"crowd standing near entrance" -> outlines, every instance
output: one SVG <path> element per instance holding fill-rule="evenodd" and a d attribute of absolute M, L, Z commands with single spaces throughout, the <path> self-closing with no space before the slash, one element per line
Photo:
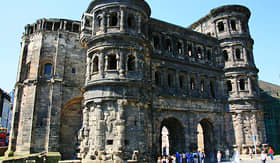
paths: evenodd
<path fill-rule="evenodd" d="M 177 152 L 176 153 L 175 155 L 165 155 L 165 153 L 163 150 L 163 156 L 158 157 L 157 162 L 158 163 L 205 163 L 206 156 L 204 152 L 199 152 L 201 151 L 191 153 L 189 152 L 185 153 L 181 153 Z"/>

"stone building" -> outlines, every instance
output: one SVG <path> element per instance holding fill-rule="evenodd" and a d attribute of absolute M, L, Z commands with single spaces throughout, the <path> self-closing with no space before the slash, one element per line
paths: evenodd
<path fill-rule="evenodd" d="M 253 55 L 253 40 L 250 35 L 248 24 L 251 12 L 246 7 L 235 5 L 224 6 L 213 9 L 210 13 L 187 28 L 174 25 L 150 17 L 151 10 L 148 4 L 143 0 L 93 0 L 83 15 L 81 22 L 61 19 L 40 19 L 36 23 L 26 26 L 22 41 L 22 46 L 15 95 L 12 134 L 10 138 L 9 150 L 15 151 L 15 154 L 26 154 L 45 151 L 50 152 L 61 152 L 63 159 L 80 158 L 84 160 L 140 160 L 144 162 L 149 162 L 161 154 L 162 140 L 161 130 L 165 127 L 168 131 L 169 153 L 192 151 L 202 148 L 207 153 L 228 149 L 237 149 L 243 153 L 247 152 L 249 147 L 253 145 L 251 135 L 258 135 L 257 143 L 259 150 L 263 146 L 266 138 L 261 108 L 257 72 Z"/>

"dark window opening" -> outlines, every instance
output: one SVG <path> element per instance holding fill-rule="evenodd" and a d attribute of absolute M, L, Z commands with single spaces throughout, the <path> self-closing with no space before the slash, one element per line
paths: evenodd
<path fill-rule="evenodd" d="M 107 145 L 113 145 L 113 140 L 109 139 L 108 141 L 107 139 Z"/>
<path fill-rule="evenodd" d="M 218 24 L 218 28 L 219 32 L 223 32 L 224 30 L 224 23 L 223 22 L 219 22 Z"/>
<path fill-rule="evenodd" d="M 245 80 L 244 79 L 240 79 L 239 82 L 240 91 L 241 89 L 242 91 L 245 90 Z"/>
<path fill-rule="evenodd" d="M 170 52 L 172 51 L 172 47 L 171 40 L 170 39 L 166 39 L 165 42 L 165 49 L 169 50 L 167 51 Z"/>
<path fill-rule="evenodd" d="M 227 87 L 227 91 L 230 92 L 232 91 L 232 84 L 230 80 L 227 80 L 226 83 Z"/>
<path fill-rule="evenodd" d="M 227 50 L 223 50 L 223 56 L 225 61 L 228 61 L 229 59 L 228 55 Z"/>
<path fill-rule="evenodd" d="M 235 20 L 231 20 L 230 22 L 231 26 L 231 29 L 234 31 L 236 31 L 236 21 Z"/>
<path fill-rule="evenodd" d="M 179 78 L 179 86 L 180 88 L 184 88 L 184 85 L 185 79 L 184 75 L 180 75 Z"/>
<path fill-rule="evenodd" d="M 77 24 L 73 24 L 73 32 L 74 32 L 78 33 L 80 30 L 80 26 Z"/>
<path fill-rule="evenodd" d="M 204 80 L 201 80 L 200 84 L 200 88 L 201 92 L 204 92 Z"/>
<path fill-rule="evenodd" d="M 170 73 L 168 73 L 168 87 L 171 87 L 169 88 L 173 87 L 173 75 Z"/>
<path fill-rule="evenodd" d="M 47 75 L 51 75 L 52 71 L 52 64 L 50 63 L 46 63 L 48 64 L 45 64 L 44 70 L 44 74 Z"/>
<path fill-rule="evenodd" d="M 177 46 L 178 54 L 182 54 L 183 52 L 183 46 L 181 42 L 177 42 Z"/>
<path fill-rule="evenodd" d="M 72 68 L 72 74 L 76 74 L 76 69 L 74 68 Z"/>
<path fill-rule="evenodd" d="M 247 24 L 243 22 L 241 25 L 243 32 L 247 32 Z"/>
<path fill-rule="evenodd" d="M 215 89 L 213 81 L 210 82 L 210 87 L 211 95 L 214 99 L 215 97 Z"/>
<path fill-rule="evenodd" d="M 69 31 L 73 30 L 72 29 L 72 24 L 71 24 L 67 22 L 66 26 L 66 30 Z"/>
<path fill-rule="evenodd" d="M 128 58 L 127 64 L 128 68 L 128 71 L 135 71 L 135 65 L 136 67 L 135 62 L 135 57 L 133 55 L 129 55 Z"/>
<path fill-rule="evenodd" d="M 101 27 L 102 19 L 103 18 L 99 17 L 97 19 L 97 27 L 100 28 Z"/>
<path fill-rule="evenodd" d="M 236 56 L 237 59 L 241 59 L 241 52 L 239 48 L 235 50 Z"/>
<path fill-rule="evenodd" d="M 208 49 L 206 55 L 207 53 L 207 60 L 210 61 L 211 59 L 211 51 L 209 50 Z"/>
<path fill-rule="evenodd" d="M 117 13 L 111 13 L 110 18 L 110 20 L 109 25 L 112 26 L 117 26 L 118 22 Z"/>
<path fill-rule="evenodd" d="M 108 57 L 108 65 L 107 69 L 110 70 L 116 70 L 117 68 L 117 62 L 116 55 L 114 54 L 110 54 Z"/>
<path fill-rule="evenodd" d="M 90 20 L 86 18 L 85 19 L 85 25 L 86 27 L 90 27 Z"/>
<path fill-rule="evenodd" d="M 160 41 L 158 36 L 154 36 L 153 41 L 154 41 L 153 44 L 154 42 L 154 47 L 155 49 L 159 49 L 160 47 Z"/>
<path fill-rule="evenodd" d="M 54 25 L 54 31 L 58 31 L 60 28 L 60 23 L 59 22 L 55 22 Z"/>
<path fill-rule="evenodd" d="M 51 31 L 52 29 L 52 22 L 46 22 L 46 30 L 47 30 Z"/>
<path fill-rule="evenodd" d="M 155 74 L 155 84 L 158 86 L 162 85 L 161 84 L 161 77 L 160 72 L 156 71 Z"/>
<path fill-rule="evenodd" d="M 127 21 L 128 27 L 129 28 L 134 28 L 134 23 L 135 25 L 134 21 L 134 17 L 131 13 L 130 15 L 129 13 Z"/>
<path fill-rule="evenodd" d="M 190 43 L 188 46 L 188 54 L 191 58 L 192 54 L 192 45 Z"/>
<path fill-rule="evenodd" d="M 99 69 L 98 66 L 99 68 L 98 63 L 99 65 L 98 57 L 96 56 L 93 61 L 93 72 L 98 72 L 99 70 Z"/>
<path fill-rule="evenodd" d="M 124 140 L 124 143 L 126 146 L 129 145 L 129 140 Z"/>
<path fill-rule="evenodd" d="M 34 27 L 29 27 L 29 31 L 31 35 L 32 34 L 34 29 L 32 28 Z"/>
<path fill-rule="evenodd" d="M 200 59 L 202 59 L 202 51 L 200 47 L 198 47 L 197 50 L 197 57 Z"/>
<path fill-rule="evenodd" d="M 190 86 L 193 91 L 195 88 L 195 79 L 193 78 L 191 78 L 190 82 Z"/>

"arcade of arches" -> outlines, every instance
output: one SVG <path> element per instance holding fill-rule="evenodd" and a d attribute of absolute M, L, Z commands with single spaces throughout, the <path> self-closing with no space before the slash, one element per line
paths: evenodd
<path fill-rule="evenodd" d="M 173 118 L 168 118 L 164 119 L 161 123 L 161 134 L 160 138 L 161 150 L 161 155 L 167 154 L 174 154 L 177 152 L 194 152 L 199 151 L 204 152 L 208 155 L 212 152 L 216 152 L 216 144 L 214 130 L 213 124 L 208 120 L 206 119 L 201 120 L 197 125 L 197 132 L 196 134 L 197 144 L 191 144 L 189 148 L 189 151 L 187 151 L 185 140 L 186 140 L 185 135 L 186 135 L 184 132 L 185 130 L 183 126 L 180 121 L 175 118 L 171 117 Z"/>

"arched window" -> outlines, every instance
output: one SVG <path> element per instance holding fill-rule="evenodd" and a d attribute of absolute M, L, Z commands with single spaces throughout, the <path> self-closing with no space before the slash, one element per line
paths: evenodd
<path fill-rule="evenodd" d="M 211 95 L 214 99 L 215 97 L 215 87 L 213 86 L 215 86 L 213 81 L 210 81 L 210 87 Z"/>
<path fill-rule="evenodd" d="M 228 80 L 226 81 L 227 91 L 230 92 L 232 91 L 232 84 L 230 80 Z"/>
<path fill-rule="evenodd" d="M 184 75 L 180 75 L 179 78 L 179 85 L 180 83 L 179 87 L 181 88 L 184 88 L 185 78 L 185 76 Z"/>
<path fill-rule="evenodd" d="M 239 86 L 240 90 L 244 91 L 245 89 L 245 80 L 244 79 L 240 79 L 239 82 Z"/>
<path fill-rule="evenodd" d="M 118 20 L 117 13 L 115 12 L 113 13 L 111 13 L 110 16 L 109 26 L 117 26 L 118 22 Z"/>
<path fill-rule="evenodd" d="M 47 63 L 46 65 L 45 63 L 44 70 L 44 74 L 47 75 L 51 75 L 52 71 L 52 64 L 51 63 Z"/>
<path fill-rule="evenodd" d="M 154 48 L 157 49 L 161 48 L 160 47 L 160 41 L 158 36 L 154 36 L 153 39 Z"/>
<path fill-rule="evenodd" d="M 233 31 L 236 31 L 237 27 L 236 29 L 236 21 L 235 20 L 231 20 L 230 22 L 231 28 Z"/>
<path fill-rule="evenodd" d="M 135 71 L 135 65 L 136 61 L 135 63 L 135 57 L 133 55 L 129 55 L 128 58 L 127 63 L 128 71 Z"/>
<path fill-rule="evenodd" d="M 190 44 L 188 44 L 188 54 L 190 58 L 192 55 L 192 45 Z"/>
<path fill-rule="evenodd" d="M 129 28 L 134 28 L 135 27 L 135 23 L 134 16 L 131 14 L 129 14 L 127 20 L 128 29 Z"/>
<path fill-rule="evenodd" d="M 170 39 L 166 39 L 165 42 L 165 49 L 169 50 L 167 51 L 170 52 L 172 51 L 172 47 L 171 40 Z"/>
<path fill-rule="evenodd" d="M 202 52 L 201 47 L 198 47 L 197 50 L 197 57 L 200 59 L 202 59 Z"/>
<path fill-rule="evenodd" d="M 110 70 L 116 70 L 117 68 L 117 62 L 116 55 L 114 54 L 110 54 L 108 57 L 108 64 L 107 69 Z"/>
<path fill-rule="evenodd" d="M 183 46 L 181 42 L 177 42 L 177 46 L 178 54 L 182 54 L 183 52 Z"/>
<path fill-rule="evenodd" d="M 193 91 L 195 88 L 195 79 L 193 78 L 191 78 L 190 82 L 190 86 Z"/>
<path fill-rule="evenodd" d="M 155 83 L 157 86 L 161 86 L 161 76 L 159 71 L 156 71 L 155 74 Z"/>
<path fill-rule="evenodd" d="M 201 80 L 200 84 L 200 88 L 201 92 L 204 92 L 204 80 Z"/>
<path fill-rule="evenodd" d="M 93 62 L 93 73 L 100 71 L 99 70 L 99 61 L 97 60 L 99 60 L 97 56 L 95 56 Z"/>
<path fill-rule="evenodd" d="M 220 32 L 224 32 L 224 23 L 223 22 L 219 22 L 218 25 L 218 31 Z"/>
<path fill-rule="evenodd" d="M 241 52 L 239 48 L 238 47 L 235 51 L 236 57 L 237 59 L 241 59 Z"/>
<path fill-rule="evenodd" d="M 229 59 L 228 55 L 227 50 L 223 50 L 223 56 L 225 61 L 228 61 Z"/>

